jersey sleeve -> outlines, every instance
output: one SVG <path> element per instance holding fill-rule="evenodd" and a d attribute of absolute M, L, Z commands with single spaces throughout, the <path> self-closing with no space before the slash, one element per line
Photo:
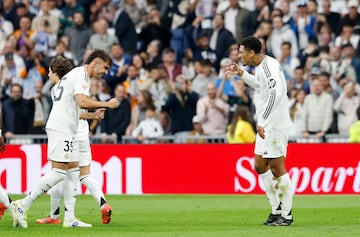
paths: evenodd
<path fill-rule="evenodd" d="M 280 104 L 281 98 L 286 90 L 287 89 L 283 87 L 286 85 L 285 80 L 280 64 L 273 62 L 268 62 L 271 60 L 267 60 L 263 65 L 263 69 L 265 74 L 265 78 L 267 85 L 266 90 L 268 90 L 268 95 L 267 100 L 265 104 L 265 108 L 262 112 L 258 118 L 258 126 L 262 127 L 266 127 L 270 123 L 269 119 L 277 106 Z"/>
<path fill-rule="evenodd" d="M 83 94 L 87 96 L 90 96 L 90 78 L 86 76 L 85 72 L 81 72 L 73 78 L 74 82 L 74 95 L 81 94 Z M 74 76 L 73 74 L 72 76 Z"/>

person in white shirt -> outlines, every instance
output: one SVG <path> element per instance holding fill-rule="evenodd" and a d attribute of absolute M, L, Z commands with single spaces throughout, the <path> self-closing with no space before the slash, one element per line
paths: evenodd
<path fill-rule="evenodd" d="M 254 100 L 256 110 L 257 124 L 257 131 L 255 147 L 255 169 L 262 180 L 272 209 L 272 211 L 268 218 L 263 224 L 273 226 L 287 226 L 293 224 L 293 218 L 291 213 L 293 194 L 294 190 L 288 173 L 285 167 L 285 158 L 287 150 L 288 138 L 291 126 L 291 120 L 289 114 L 288 106 L 287 87 L 284 74 L 278 61 L 271 57 L 261 53 L 261 42 L 257 38 L 250 36 L 242 40 L 239 49 L 239 57 L 244 65 L 248 65 L 255 66 L 255 75 L 252 75 L 241 68 L 236 63 L 229 66 L 226 73 L 231 76 L 235 74 L 239 76 L 246 84 L 255 89 Z M 281 193 L 281 203 L 280 197 L 279 193 Z"/>
<path fill-rule="evenodd" d="M 164 132 L 160 122 L 155 116 L 156 116 L 156 110 L 155 106 L 149 106 L 146 110 L 145 115 L 146 116 L 145 120 L 141 121 L 137 127 L 133 130 L 132 135 L 134 138 L 135 136 L 137 140 L 142 143 L 150 143 L 156 138 L 164 135 Z"/>
<path fill-rule="evenodd" d="M 74 213 L 76 190 L 79 174 L 79 157 L 74 157 L 73 153 L 73 147 L 79 124 L 81 109 L 116 108 L 119 104 L 118 99 L 112 99 L 107 102 L 102 102 L 91 99 L 89 95 L 90 78 L 101 78 L 107 71 L 111 64 L 111 57 L 102 50 L 94 50 L 87 58 L 84 66 L 77 67 L 66 73 L 72 65 L 69 60 L 59 56 L 53 59 L 50 65 L 49 72 L 49 77 L 51 81 L 55 74 L 62 79 L 53 87 L 51 95 L 53 100 L 53 106 L 46 125 L 46 130 L 48 137 L 48 157 L 52 167 L 51 171 L 42 177 L 32 190 L 25 198 L 15 201 L 15 209 L 17 216 L 17 225 L 23 228 L 28 228 L 27 217 L 28 210 L 34 201 L 56 184 L 64 179 L 64 202 L 66 207 L 63 227 L 91 227 L 91 225 L 86 223 L 81 222 L 76 219 Z"/>

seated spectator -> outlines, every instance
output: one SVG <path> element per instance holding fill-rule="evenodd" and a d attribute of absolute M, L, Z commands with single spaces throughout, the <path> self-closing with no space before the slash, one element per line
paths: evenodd
<path fill-rule="evenodd" d="M 295 92 L 293 96 L 295 96 L 290 100 L 289 107 L 290 117 L 292 121 L 292 125 L 289 136 L 298 137 L 302 136 L 301 126 L 303 113 L 303 105 L 306 94 L 304 89 L 293 89 L 294 93 Z"/>
<path fill-rule="evenodd" d="M 33 98 L 34 102 L 34 116 L 33 123 L 29 131 L 30 134 L 45 134 L 45 132 L 44 127 L 51 109 L 51 98 L 47 95 L 43 94 L 42 90 L 43 88 L 43 82 L 38 80 L 35 84 L 34 88 L 35 90 L 35 94 Z"/>
<path fill-rule="evenodd" d="M 152 68 L 150 72 L 149 78 L 144 81 L 141 86 L 141 90 L 148 90 L 151 94 L 155 104 L 157 111 L 160 111 L 162 107 L 166 102 L 168 98 L 171 91 L 170 81 L 166 78 L 162 77 L 162 69 L 158 68 Z"/>
<path fill-rule="evenodd" d="M 95 33 L 91 35 L 90 39 L 87 45 L 87 49 L 93 50 L 94 49 L 102 49 L 109 54 L 111 53 L 111 49 L 114 44 L 118 43 L 118 41 L 117 37 L 108 33 L 108 22 L 104 19 L 99 19 L 93 24 L 93 28 L 95 32 Z"/>
<path fill-rule="evenodd" d="M 349 130 L 349 142 L 352 143 L 360 143 L 360 107 L 358 107 L 356 111 L 357 117 L 357 121 L 352 124 Z"/>
<path fill-rule="evenodd" d="M 137 97 L 137 105 L 132 108 L 131 109 L 131 118 L 130 123 L 126 130 L 126 136 L 130 136 L 131 135 L 133 130 L 137 127 L 139 123 L 145 119 L 145 112 L 148 107 L 155 106 L 150 92 L 146 90 L 141 90 Z"/>
<path fill-rule="evenodd" d="M 355 94 L 355 83 L 354 81 L 350 81 L 345 84 L 343 88 L 343 92 L 340 96 L 335 102 L 334 105 L 334 109 L 337 114 L 337 128 L 339 133 L 342 134 L 348 134 L 349 129 L 351 125 L 357 121 L 356 109 L 360 106 L 360 98 L 359 96 Z"/>
<path fill-rule="evenodd" d="M 176 59 L 175 52 L 172 48 L 167 48 L 163 50 L 162 55 L 162 62 L 160 65 L 160 67 L 166 75 L 167 79 L 168 79 L 171 81 L 175 81 L 175 79 L 178 75 L 182 73 L 182 65 L 178 63 L 176 63 Z"/>
<path fill-rule="evenodd" d="M 281 45 L 281 52 L 279 57 L 277 58 L 281 65 L 283 69 L 286 81 L 287 81 L 291 80 L 294 76 L 294 71 L 296 67 L 300 66 L 300 62 L 298 58 L 295 56 L 291 55 L 291 48 L 293 47 L 290 42 L 284 41 Z"/>
<path fill-rule="evenodd" d="M 228 143 L 232 144 L 247 143 L 254 143 L 256 135 L 253 127 L 252 126 L 250 119 L 250 112 L 247 106 L 239 106 L 237 107 L 232 119 L 231 124 L 227 126 L 227 137 Z"/>
<path fill-rule="evenodd" d="M 145 120 L 141 121 L 137 127 L 132 131 L 132 136 L 136 138 L 138 142 L 143 143 L 153 143 L 157 141 L 155 139 L 159 137 L 164 135 L 164 132 L 159 120 L 156 117 L 156 110 L 155 106 L 149 106 L 146 110 L 145 116 Z"/>
<path fill-rule="evenodd" d="M 304 68 L 300 66 L 299 66 L 295 68 L 293 78 L 288 81 L 287 80 L 288 87 L 288 91 L 290 91 L 294 89 L 303 89 L 307 95 L 308 94 L 310 93 L 310 85 L 309 81 L 305 79 L 304 72 Z"/>
<path fill-rule="evenodd" d="M 228 120 L 230 106 L 226 103 L 216 96 L 216 89 L 215 84 L 211 82 L 207 84 L 207 96 L 202 97 L 197 103 L 197 115 L 199 119 L 202 124 L 205 134 L 214 136 L 221 135 L 225 134 L 226 130 L 226 127 Z"/>
<path fill-rule="evenodd" d="M 207 85 L 210 81 L 211 82 L 215 83 L 217 78 L 216 79 L 216 75 L 213 71 L 212 64 L 210 61 L 211 60 L 204 60 L 202 61 L 201 62 L 201 73 L 198 74 L 194 79 L 192 83 L 192 90 L 198 94 L 199 94 L 200 97 L 206 96 L 207 92 Z"/>
<path fill-rule="evenodd" d="M 195 138 L 198 136 L 204 136 L 206 135 L 202 127 L 201 121 L 197 115 L 195 115 L 192 120 L 194 129 L 191 131 L 190 131 L 188 135 L 192 137 L 187 139 L 187 143 L 194 144 L 200 144 L 206 143 L 206 139 L 202 138 Z"/>
<path fill-rule="evenodd" d="M 319 139 L 325 139 L 325 135 L 329 130 L 333 120 L 333 101 L 331 95 L 325 92 L 322 84 L 318 79 L 314 79 L 311 86 L 311 93 L 305 97 L 303 109 L 303 113 L 301 125 L 301 129 L 304 138 L 309 138 L 312 133 Z"/>
<path fill-rule="evenodd" d="M 163 110 L 160 114 L 160 122 L 164 132 L 164 135 L 171 135 L 171 121 L 170 117 L 168 113 L 164 111 Z"/>
<path fill-rule="evenodd" d="M 121 143 L 123 134 L 125 136 L 126 129 L 130 122 L 131 113 L 130 104 L 126 98 L 126 94 L 124 86 L 118 85 L 115 89 L 114 93 L 114 97 L 120 101 L 120 104 L 118 108 L 109 110 L 106 110 L 104 119 L 101 123 L 101 131 L 103 134 L 112 135 L 112 138 L 107 140 L 104 137 L 102 140 L 103 143 Z"/>
<path fill-rule="evenodd" d="M 125 81 L 123 83 L 123 87 L 124 85 L 127 94 L 129 98 L 130 103 L 132 108 L 137 105 L 137 97 L 141 89 L 141 86 L 144 81 L 139 78 L 138 71 L 135 65 L 129 65 L 128 68 L 127 73 L 127 77 Z"/>

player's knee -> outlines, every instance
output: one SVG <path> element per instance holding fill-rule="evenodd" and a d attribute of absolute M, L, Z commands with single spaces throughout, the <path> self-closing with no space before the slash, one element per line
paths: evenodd
<path fill-rule="evenodd" d="M 268 166 L 264 166 L 259 164 L 255 164 L 255 171 L 259 174 L 265 173 L 268 169 Z"/>

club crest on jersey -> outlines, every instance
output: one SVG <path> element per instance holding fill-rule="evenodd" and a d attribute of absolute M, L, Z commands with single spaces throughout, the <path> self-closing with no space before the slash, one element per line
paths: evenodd
<path fill-rule="evenodd" d="M 275 87 L 276 83 L 275 79 L 271 78 L 268 82 L 268 85 L 269 89 L 273 89 Z"/>

